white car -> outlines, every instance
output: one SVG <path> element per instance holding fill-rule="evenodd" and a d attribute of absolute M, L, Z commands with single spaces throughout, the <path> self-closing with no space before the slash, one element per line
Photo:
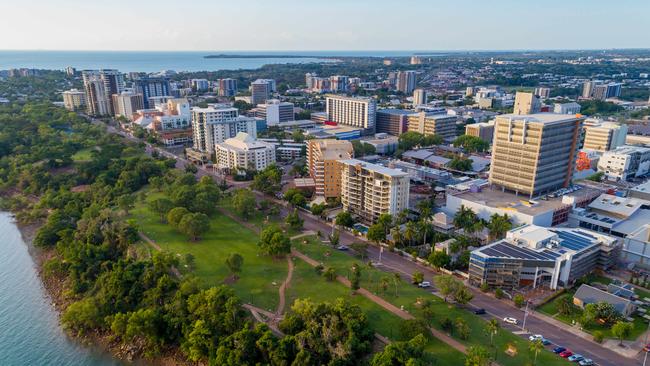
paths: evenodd
<path fill-rule="evenodd" d="M 540 334 L 536 334 L 529 336 L 529 341 L 533 342 L 537 340 L 544 340 L 544 337 Z"/>
<path fill-rule="evenodd" d="M 502 320 L 505 322 L 510 324 L 517 325 L 518 323 L 517 319 L 512 317 L 506 317 Z"/>
<path fill-rule="evenodd" d="M 427 288 L 431 287 L 431 283 L 428 281 L 424 281 L 420 283 L 417 285 L 421 288 Z"/>

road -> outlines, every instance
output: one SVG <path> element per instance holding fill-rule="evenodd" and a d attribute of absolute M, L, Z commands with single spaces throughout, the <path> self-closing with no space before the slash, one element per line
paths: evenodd
<path fill-rule="evenodd" d="M 470 304 L 471 307 L 485 309 L 487 313 L 484 317 L 488 318 L 493 317 L 499 320 L 504 328 L 526 337 L 530 334 L 541 334 L 555 344 L 546 347 L 550 349 L 556 345 L 560 345 L 593 360 L 600 366 L 635 366 L 643 364 L 641 353 L 634 359 L 624 357 L 589 340 L 584 339 L 564 329 L 540 319 L 531 311 L 526 320 L 526 326 L 527 332 L 523 333 L 521 328 L 501 322 L 504 317 L 513 317 L 522 322 L 524 318 L 524 311 L 505 302 L 494 298 L 472 288 L 474 298 Z M 410 278 L 414 272 L 419 271 L 425 275 L 425 280 L 433 282 L 433 277 L 439 274 L 431 268 L 412 261 L 402 256 L 385 250 L 381 255 L 381 262 L 379 246 L 370 245 L 368 249 L 368 258 L 374 262 L 382 263 L 377 267 L 385 271 L 399 273 L 406 278 Z M 304 229 L 327 234 L 331 232 L 333 226 L 310 214 L 300 211 L 299 212 L 304 221 Z M 186 164 L 193 164 L 182 157 L 173 154 L 163 149 L 147 144 L 146 150 L 150 154 L 154 149 L 164 156 L 176 159 L 176 168 L 185 169 Z M 340 231 L 340 243 L 348 245 L 356 241 L 364 240 L 346 231 Z M 200 166 L 196 176 L 211 176 L 221 180 L 226 177 Z M 107 125 L 108 132 L 120 135 L 132 141 L 138 142 L 141 140 Z M 281 205 L 281 213 L 286 216 L 293 208 L 285 206 L 286 202 L 272 199 Z M 228 183 L 237 187 L 246 186 L 248 182 L 238 182 L 228 179 Z M 263 194 L 256 192 L 258 199 L 271 199 Z"/>

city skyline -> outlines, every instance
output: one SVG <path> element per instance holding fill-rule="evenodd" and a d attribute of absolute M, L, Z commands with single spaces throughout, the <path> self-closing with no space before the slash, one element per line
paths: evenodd
<path fill-rule="evenodd" d="M 325 3 L 295 3 L 284 0 L 269 2 L 254 0 L 246 8 L 230 3 L 214 3 L 202 0 L 190 1 L 183 9 L 184 16 L 178 17 L 178 4 L 165 0 L 156 2 L 146 1 L 135 3 L 118 0 L 110 7 L 74 0 L 65 1 L 65 6 L 38 0 L 31 3 L 13 3 L 5 5 L 6 14 L 13 14 L 0 24 L 0 32 L 13 35 L 0 41 L 0 50 L 156 51 L 257 50 L 277 51 L 360 50 L 436 50 L 447 51 L 470 50 L 539 50 L 637 48 L 650 47 L 645 38 L 644 16 L 650 9 L 650 3 L 634 0 L 626 2 L 626 6 L 604 1 L 576 1 L 569 3 L 550 1 L 543 4 L 523 4 L 510 0 L 488 2 L 467 1 L 462 8 L 454 4 L 411 0 L 402 6 L 402 15 L 387 19 L 387 14 L 395 14 L 395 6 L 387 1 L 359 1 L 347 2 L 336 0 Z M 494 36 L 483 36 L 485 28 L 491 29 Z M 611 23 L 617 27 L 597 26 Z"/>

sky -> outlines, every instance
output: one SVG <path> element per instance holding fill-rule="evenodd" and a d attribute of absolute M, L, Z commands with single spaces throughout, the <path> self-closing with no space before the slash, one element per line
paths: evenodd
<path fill-rule="evenodd" d="M 445 0 L 292 0 L 2 0 L 0 16 L 0 50 L 215 50 L 231 51 L 242 50 L 483 50 L 650 48 L 650 0 Z"/>

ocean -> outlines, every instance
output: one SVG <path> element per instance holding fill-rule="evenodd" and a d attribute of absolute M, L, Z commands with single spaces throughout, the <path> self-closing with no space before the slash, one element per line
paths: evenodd
<path fill-rule="evenodd" d="M 215 71 L 222 70 L 255 69 L 267 64 L 276 64 L 322 62 L 328 62 L 332 60 L 318 58 L 325 56 L 329 57 L 346 56 L 404 57 L 412 55 L 415 51 L 261 51 L 231 51 L 227 52 L 219 51 L 186 51 L 182 52 L 160 51 L 145 52 L 141 51 L 12 51 L 0 50 L 0 70 L 15 68 L 28 68 L 61 70 L 71 66 L 79 70 L 107 68 L 117 69 L 123 72 L 158 72 L 164 70 L 187 71 Z M 287 58 L 215 58 L 207 59 L 203 56 L 216 54 L 247 55 L 293 55 L 305 57 Z"/>
<path fill-rule="evenodd" d="M 66 336 L 59 324 L 57 314 L 46 294 L 32 259 L 18 229 L 9 213 L 0 212 L 0 366 L 11 366 L 37 365 L 42 366 L 75 366 L 79 365 L 108 366 L 119 366 L 123 364 L 107 354 L 95 349 L 83 346 Z"/>

